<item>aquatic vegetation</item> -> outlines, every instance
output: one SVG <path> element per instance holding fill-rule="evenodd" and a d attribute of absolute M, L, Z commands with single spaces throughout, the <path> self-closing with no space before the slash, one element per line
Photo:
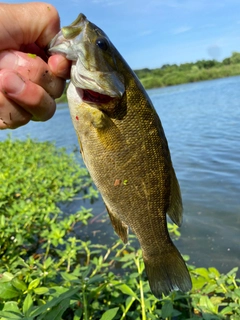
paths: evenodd
<path fill-rule="evenodd" d="M 99 319 L 103 320 L 120 319 L 190 319 L 201 320 L 223 319 L 236 320 L 240 318 L 240 281 L 237 277 L 237 267 L 225 274 L 220 274 L 215 267 L 207 269 L 188 266 L 193 280 L 193 288 L 191 292 L 184 294 L 176 291 L 158 301 L 151 293 L 145 275 L 141 251 L 134 248 L 135 236 L 130 236 L 130 245 L 123 245 L 117 237 L 109 239 L 109 244 L 94 244 L 80 232 L 92 217 L 92 211 L 82 206 L 77 212 L 68 212 L 68 202 L 73 202 L 76 197 L 88 201 L 96 201 L 97 193 L 93 186 L 86 169 L 82 167 L 76 155 L 69 155 L 62 149 L 58 149 L 52 144 L 47 142 L 41 143 L 28 139 L 24 141 L 12 141 L 9 137 L 6 141 L 0 142 L 0 258 L 0 320 L 18 319 L 33 320 L 49 319 L 60 320 Z M 169 230 L 176 239 L 180 236 L 179 228 L 169 223 Z"/>

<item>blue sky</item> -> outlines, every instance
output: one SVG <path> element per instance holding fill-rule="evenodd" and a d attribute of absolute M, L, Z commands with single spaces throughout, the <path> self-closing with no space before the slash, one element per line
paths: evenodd
<path fill-rule="evenodd" d="M 54 5 L 58 9 L 61 19 L 62 26 L 67 25 L 73 21 L 80 12 L 84 13 L 88 19 L 104 30 L 104 31 L 133 69 L 144 68 L 151 68 L 160 67 L 164 64 L 178 64 L 186 62 L 194 62 L 201 59 L 213 59 L 221 60 L 231 55 L 233 51 L 240 51 L 240 0 L 234 0 L 116 0 L 49 0 L 48 2 Z M 17 1 L 8 1 L 8 3 L 17 3 Z"/>

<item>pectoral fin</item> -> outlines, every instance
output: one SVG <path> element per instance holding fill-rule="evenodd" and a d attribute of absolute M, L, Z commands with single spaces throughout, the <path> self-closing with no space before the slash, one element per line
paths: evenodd
<path fill-rule="evenodd" d="M 173 168 L 172 167 L 171 178 L 171 189 L 170 204 L 167 212 L 172 221 L 177 225 L 180 226 L 182 222 L 182 215 L 183 209 L 182 204 L 181 193 L 179 185 Z"/>
<path fill-rule="evenodd" d="M 126 243 L 128 242 L 128 226 L 114 215 L 111 212 L 106 205 L 106 208 L 108 212 L 112 225 L 114 229 L 117 234 L 125 244 Z"/>

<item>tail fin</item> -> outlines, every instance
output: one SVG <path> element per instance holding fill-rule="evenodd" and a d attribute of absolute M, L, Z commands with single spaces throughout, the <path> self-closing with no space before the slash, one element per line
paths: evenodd
<path fill-rule="evenodd" d="M 162 294 L 167 295 L 172 291 L 176 290 L 180 290 L 184 292 L 191 290 L 192 285 L 190 276 L 184 261 L 176 247 L 173 244 L 167 248 L 167 251 L 155 256 L 151 255 L 151 257 L 143 252 L 143 257 L 145 265 L 145 269 L 148 277 L 150 287 L 153 295 L 160 299 L 162 298 Z"/>

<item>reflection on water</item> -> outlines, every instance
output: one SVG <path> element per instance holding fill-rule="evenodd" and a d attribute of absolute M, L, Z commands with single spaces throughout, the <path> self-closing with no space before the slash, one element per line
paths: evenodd
<path fill-rule="evenodd" d="M 222 271 L 227 271 L 232 267 L 240 265 L 240 250 L 239 246 L 240 234 L 240 128 L 240 77 L 229 78 L 177 86 L 159 89 L 149 90 L 149 94 L 162 121 L 169 144 L 175 169 L 180 182 L 184 205 L 184 222 L 181 230 L 182 236 L 177 244 L 181 252 L 190 255 L 191 259 L 190 263 L 200 266 L 216 266 Z M 8 130 L 0 132 L 0 140 L 4 139 L 9 132 L 15 137 L 24 138 L 28 135 L 41 141 L 49 140 L 56 141 L 57 146 L 65 146 L 70 152 L 78 145 L 67 107 L 63 105 L 58 108 L 56 115 L 49 121 L 45 123 L 32 123 L 13 131 Z M 90 234 L 95 230 L 99 230 L 98 237 L 103 238 L 103 232 L 107 233 L 106 238 L 113 234 L 110 224 L 106 223 L 100 227 L 96 218 L 89 226 L 87 230 Z M 94 204 L 94 213 L 99 214 L 105 209 L 101 201 L 100 201 Z"/>

